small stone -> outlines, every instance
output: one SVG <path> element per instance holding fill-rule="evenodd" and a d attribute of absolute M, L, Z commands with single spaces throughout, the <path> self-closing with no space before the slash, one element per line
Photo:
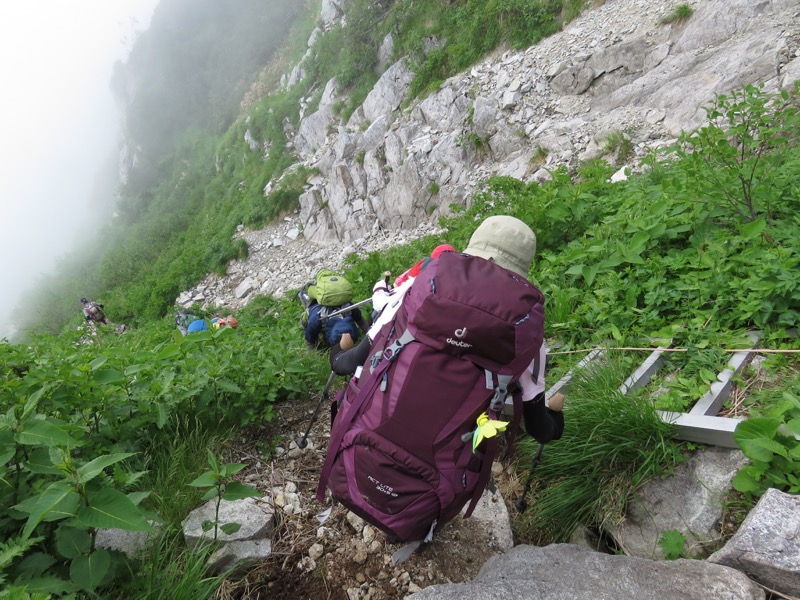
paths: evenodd
<path fill-rule="evenodd" d="M 324 548 L 322 544 L 316 543 L 309 548 L 308 552 L 308 556 L 313 560 L 318 560 L 324 553 Z"/>
<path fill-rule="evenodd" d="M 305 556 L 298 564 L 298 569 L 308 572 L 310 572 L 316 569 L 316 563 L 311 557 Z"/>
<path fill-rule="evenodd" d="M 368 544 L 374 540 L 376 535 L 376 532 L 374 528 L 368 525 L 365 525 L 362 531 L 362 540 Z"/>
<path fill-rule="evenodd" d="M 363 519 L 353 513 L 349 512 L 346 518 L 348 522 L 355 531 L 357 533 L 361 533 L 365 526 Z"/>

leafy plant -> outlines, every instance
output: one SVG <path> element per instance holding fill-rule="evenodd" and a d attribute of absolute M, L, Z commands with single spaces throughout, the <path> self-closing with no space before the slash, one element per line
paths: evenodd
<path fill-rule="evenodd" d="M 761 496 L 770 486 L 789 493 L 800 493 L 800 443 L 796 436 L 800 436 L 800 396 L 790 392 L 784 392 L 781 402 L 771 411 L 769 416 L 755 416 L 743 421 L 738 424 L 734 433 L 734 439 L 745 455 L 750 459 L 751 463 L 741 469 L 734 478 L 733 485 L 736 490 L 754 496 Z"/>
<path fill-rule="evenodd" d="M 297 324 L 301 308 L 287 301 L 257 299 L 238 315 L 243 328 L 181 336 L 171 318 L 150 322 L 121 336 L 103 332 L 89 343 L 78 330 L 58 336 L 39 335 L 31 345 L 0 344 L 0 395 L 3 413 L 0 418 L 0 533 L 16 554 L 1 573 L 31 594 L 44 590 L 52 594 L 80 590 L 88 592 L 124 585 L 125 573 L 137 573 L 150 567 L 127 562 L 121 555 L 94 546 L 96 531 L 101 528 L 139 530 L 155 536 L 150 521 L 173 525 L 180 522 L 197 501 L 197 496 L 174 489 L 197 474 L 197 456 L 205 456 L 207 449 L 221 445 L 231 425 L 256 421 L 265 428 L 273 416 L 272 403 L 305 390 L 309 381 L 321 379 L 328 361 L 306 352 Z M 261 341 L 266 330 L 276 343 L 267 347 Z M 220 466 L 218 472 L 229 474 L 233 468 Z"/>
<path fill-rule="evenodd" d="M 667 530 L 662 532 L 658 540 L 658 543 L 662 550 L 666 560 L 674 560 L 686 557 L 686 537 L 680 532 L 676 530 Z"/>
<path fill-rule="evenodd" d="M 141 492 L 126 494 L 117 487 L 114 480 L 106 476 L 105 470 L 131 457 L 132 453 L 102 454 L 89 461 L 77 460 L 73 449 L 84 444 L 79 438 L 86 434 L 80 428 L 68 426 L 59 420 L 36 413 L 48 388 L 42 388 L 29 396 L 26 402 L 8 410 L 0 421 L 0 452 L 3 473 L 13 473 L 13 478 L 3 477 L 13 495 L 4 494 L 6 503 L 15 502 L 10 508 L 12 517 L 25 519 L 25 524 L 19 532 L 19 542 L 31 539 L 35 532 L 41 533 L 36 542 L 52 535 L 56 543 L 46 554 L 50 564 L 60 567 L 54 570 L 62 576 L 46 576 L 33 570 L 20 570 L 18 581 L 24 583 L 30 592 L 40 589 L 80 590 L 91 592 L 107 582 L 120 558 L 103 549 L 94 547 L 97 529 L 108 528 L 147 532 L 153 530 L 144 512 L 137 506 L 148 494 Z M 11 525 L 7 520 L 2 527 L 8 531 Z"/>
<path fill-rule="evenodd" d="M 201 500 L 205 501 L 215 499 L 215 517 L 213 521 L 207 521 L 203 523 L 203 530 L 207 531 L 213 528 L 214 532 L 214 542 L 218 537 L 218 532 L 221 528 L 223 533 L 230 535 L 238 531 L 242 525 L 238 523 L 228 523 L 220 524 L 219 519 L 219 510 L 222 500 L 231 501 L 252 497 L 261 497 L 260 493 L 254 487 L 233 480 L 233 476 L 247 465 L 233 463 L 221 464 L 212 451 L 208 450 L 207 454 L 210 470 L 202 474 L 188 485 L 199 488 L 208 488 Z"/>
<path fill-rule="evenodd" d="M 709 215 L 713 217 L 729 217 L 728 222 L 750 224 L 744 235 L 753 238 L 762 232 L 770 220 L 788 207 L 787 200 L 796 197 L 794 182 L 789 176 L 795 157 L 788 150 L 796 148 L 799 140 L 800 117 L 797 87 L 774 94 L 766 93 L 761 86 L 748 85 L 727 95 L 721 95 L 706 109 L 708 124 L 697 130 L 681 134 L 678 145 L 668 151 L 681 159 L 679 170 L 683 172 L 684 177 L 691 178 Z"/>

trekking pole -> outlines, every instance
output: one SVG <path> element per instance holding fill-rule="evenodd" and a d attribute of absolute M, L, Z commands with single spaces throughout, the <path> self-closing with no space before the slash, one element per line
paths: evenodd
<path fill-rule="evenodd" d="M 313 425 L 315 422 L 320 408 L 323 402 L 328 398 L 328 394 L 336 375 L 335 371 L 332 371 L 323 390 L 322 394 L 312 415 L 310 421 L 306 430 L 302 437 L 296 441 L 298 447 L 303 450 L 307 445 L 307 438 Z"/>
<path fill-rule="evenodd" d="M 524 488 L 520 499 L 515 504 L 515 506 L 520 513 L 524 512 L 527 508 L 527 504 L 526 497 L 529 491 L 532 481 L 534 468 L 541 462 L 541 457 L 544 446 L 544 443 L 539 443 L 536 453 L 534 455 L 532 462 Z"/>
<path fill-rule="evenodd" d="M 372 297 L 370 297 L 341 309 L 320 317 L 321 320 L 336 316 L 357 307 L 364 305 L 364 304 L 372 302 Z"/>

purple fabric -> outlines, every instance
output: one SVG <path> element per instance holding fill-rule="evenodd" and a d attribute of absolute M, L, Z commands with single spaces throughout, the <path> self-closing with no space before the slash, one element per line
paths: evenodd
<path fill-rule="evenodd" d="M 456 516 L 471 499 L 476 501 L 485 488 L 497 441 L 483 442 L 473 454 L 471 441 L 461 437 L 475 429 L 477 416 L 487 411 L 494 389 L 487 389 L 486 370 L 519 377 L 536 354 L 542 342 L 544 313 L 542 293 L 528 282 L 487 260 L 446 252 L 420 274 L 393 321 L 382 327 L 364 364 L 360 381 L 350 380 L 334 422 L 326 460 L 321 473 L 317 497 L 322 502 L 326 488 L 350 510 L 401 541 L 423 540 L 435 520 L 439 526 Z M 408 330 L 417 339 L 401 349 L 391 361 L 384 358 L 383 350 Z"/>

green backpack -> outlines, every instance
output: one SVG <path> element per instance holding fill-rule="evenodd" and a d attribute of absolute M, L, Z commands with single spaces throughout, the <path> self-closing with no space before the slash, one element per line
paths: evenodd
<path fill-rule="evenodd" d="M 328 269 L 321 269 L 317 274 L 315 281 L 308 288 L 308 295 L 319 304 L 323 306 L 339 306 L 351 301 L 353 297 L 353 288 L 349 281 L 342 276 L 336 274 L 332 271 Z"/>

